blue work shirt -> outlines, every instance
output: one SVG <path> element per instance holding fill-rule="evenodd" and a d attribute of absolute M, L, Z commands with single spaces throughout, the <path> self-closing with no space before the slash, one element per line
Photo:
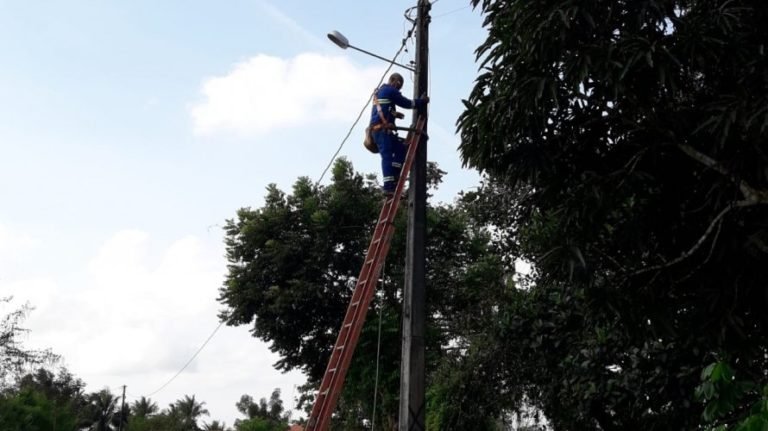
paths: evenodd
<path fill-rule="evenodd" d="M 394 125 L 395 121 L 395 105 L 407 109 L 412 109 L 416 106 L 421 106 L 425 100 L 416 98 L 415 102 L 403 96 L 399 90 L 390 84 L 384 84 L 376 91 L 376 96 L 386 119 L 387 123 Z M 374 102 L 372 109 L 370 125 L 378 124 L 380 121 L 378 110 Z"/>

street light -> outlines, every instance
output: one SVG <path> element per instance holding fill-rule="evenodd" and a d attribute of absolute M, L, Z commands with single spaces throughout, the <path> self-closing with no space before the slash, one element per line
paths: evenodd
<path fill-rule="evenodd" d="M 401 67 L 406 69 L 412 72 L 415 72 L 415 68 L 405 65 L 396 62 L 386 58 L 380 56 L 365 50 L 361 49 L 349 44 L 348 39 L 342 34 L 335 30 L 327 34 L 327 36 L 331 41 L 342 49 L 351 48 L 387 62 Z"/>

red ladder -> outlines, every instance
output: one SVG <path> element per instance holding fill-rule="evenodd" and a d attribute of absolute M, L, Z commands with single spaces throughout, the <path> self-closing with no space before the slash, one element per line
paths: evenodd
<path fill-rule="evenodd" d="M 427 119 L 423 116 L 418 118 L 415 129 L 410 130 L 407 139 L 408 149 L 399 180 L 393 196 L 387 199 L 383 206 L 354 291 L 312 409 L 307 425 L 306 431 L 326 431 L 329 427 L 332 414 L 335 408 L 371 301 L 376 289 L 376 283 L 389 250 L 394 230 L 394 221 L 406 180 L 415 156 L 416 150 Z"/>

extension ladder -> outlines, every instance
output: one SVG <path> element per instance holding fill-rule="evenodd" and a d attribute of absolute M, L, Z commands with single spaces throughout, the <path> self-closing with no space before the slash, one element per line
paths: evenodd
<path fill-rule="evenodd" d="M 375 292 L 377 281 L 384 261 L 388 253 L 394 230 L 394 219 L 397 213 L 401 196 L 427 119 L 420 115 L 414 129 L 410 129 L 407 139 L 408 147 L 406 156 L 394 194 L 386 199 L 382 209 L 349 305 L 330 358 L 307 423 L 306 431 L 325 431 L 329 428 L 332 414 L 335 408 L 371 301 Z"/>

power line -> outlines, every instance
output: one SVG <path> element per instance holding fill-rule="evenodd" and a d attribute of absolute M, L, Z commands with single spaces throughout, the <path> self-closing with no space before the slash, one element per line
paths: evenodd
<path fill-rule="evenodd" d="M 221 327 L 225 322 L 223 319 L 196 352 L 192 356 L 178 372 L 160 387 L 154 391 L 144 397 L 148 398 L 159 392 L 163 389 L 168 385 L 186 369 L 197 356 L 205 347 Z"/>
<path fill-rule="evenodd" d="M 463 10 L 469 8 L 473 6 L 471 5 L 466 5 L 466 6 L 455 9 L 432 17 L 433 19 L 443 17 Z"/>

